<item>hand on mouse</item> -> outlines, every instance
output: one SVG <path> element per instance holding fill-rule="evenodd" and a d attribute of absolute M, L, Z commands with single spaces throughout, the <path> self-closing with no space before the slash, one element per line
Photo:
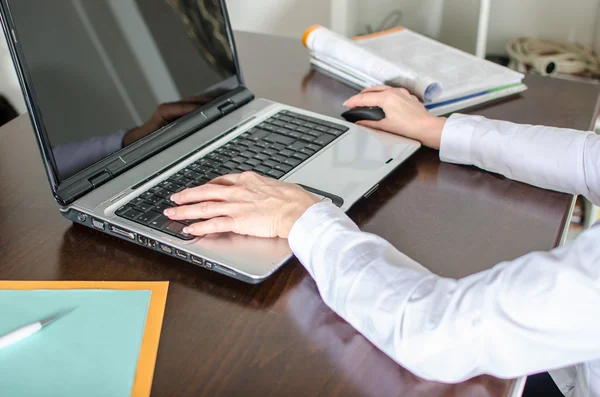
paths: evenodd
<path fill-rule="evenodd" d="M 384 110 L 386 117 L 379 121 L 370 121 L 364 120 L 356 123 L 364 126 L 385 131 L 420 141 L 424 145 L 436 149 L 440 149 L 441 135 L 446 119 L 434 116 L 430 114 L 416 96 L 412 95 L 404 88 L 394 88 L 387 86 L 375 86 L 364 90 L 346 101 L 343 105 L 349 108 L 368 106 L 378 106 Z"/>

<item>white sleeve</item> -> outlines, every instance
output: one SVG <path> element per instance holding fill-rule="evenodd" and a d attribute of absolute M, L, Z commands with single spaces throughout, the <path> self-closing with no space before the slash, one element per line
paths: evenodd
<path fill-rule="evenodd" d="M 509 178 L 544 188 L 574 194 L 582 194 L 595 204 L 600 204 L 600 137 L 592 132 L 588 132 L 539 126 L 521 125 L 503 121 L 490 120 L 479 116 L 467 116 L 456 114 L 448 119 L 442 133 L 440 155 L 441 161 L 472 165 L 501 174 Z"/>
<path fill-rule="evenodd" d="M 416 375 L 426 379 L 448 382 L 459 382 L 480 374 L 489 374 L 503 378 L 510 378 L 600 358 L 600 265 L 600 226 L 584 232 L 572 245 L 546 253 L 533 253 L 510 262 L 501 263 L 489 270 L 458 280 L 439 277 L 397 250 L 382 238 L 361 231 L 344 213 L 332 204 L 320 203 L 311 207 L 293 226 L 289 239 L 292 250 L 314 278 L 324 302 L 385 353 Z"/>

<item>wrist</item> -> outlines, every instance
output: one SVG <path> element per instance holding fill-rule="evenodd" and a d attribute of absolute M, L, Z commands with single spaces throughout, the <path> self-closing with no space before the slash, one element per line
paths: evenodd
<path fill-rule="evenodd" d="M 442 134 L 447 118 L 443 117 L 438 117 L 430 116 L 422 129 L 421 140 L 422 144 L 433 149 L 439 150 L 441 145 L 441 140 Z"/>
<path fill-rule="evenodd" d="M 309 197 L 306 201 L 294 203 L 291 203 L 289 209 L 287 210 L 279 223 L 280 224 L 278 236 L 282 238 L 288 238 L 290 232 L 294 225 L 310 207 L 320 202 L 319 198 L 313 197 Z"/>

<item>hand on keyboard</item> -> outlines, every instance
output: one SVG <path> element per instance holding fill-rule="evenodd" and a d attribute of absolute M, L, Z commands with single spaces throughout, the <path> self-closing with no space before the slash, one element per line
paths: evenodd
<path fill-rule="evenodd" d="M 296 185 L 261 176 L 253 172 L 245 172 L 241 174 L 233 174 L 222 176 L 202 186 L 184 190 L 170 197 L 179 207 L 167 208 L 164 212 L 171 220 L 204 219 L 203 221 L 187 226 L 182 232 L 192 235 L 201 236 L 214 233 L 228 232 L 261 237 L 276 237 L 287 238 L 293 225 L 310 206 L 321 201 L 318 197 Z"/>

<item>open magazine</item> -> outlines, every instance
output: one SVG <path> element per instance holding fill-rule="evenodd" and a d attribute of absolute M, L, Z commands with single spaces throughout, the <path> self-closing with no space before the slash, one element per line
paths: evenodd
<path fill-rule="evenodd" d="M 404 87 L 420 98 L 430 112 L 438 115 L 445 114 L 524 91 L 527 87 L 522 82 L 524 75 L 497 64 L 484 60 L 401 27 L 369 35 L 349 39 L 321 26 L 313 26 L 304 33 L 303 44 L 311 51 L 311 63 L 331 76 L 357 88 L 365 88 L 382 84 L 398 87 Z"/>

